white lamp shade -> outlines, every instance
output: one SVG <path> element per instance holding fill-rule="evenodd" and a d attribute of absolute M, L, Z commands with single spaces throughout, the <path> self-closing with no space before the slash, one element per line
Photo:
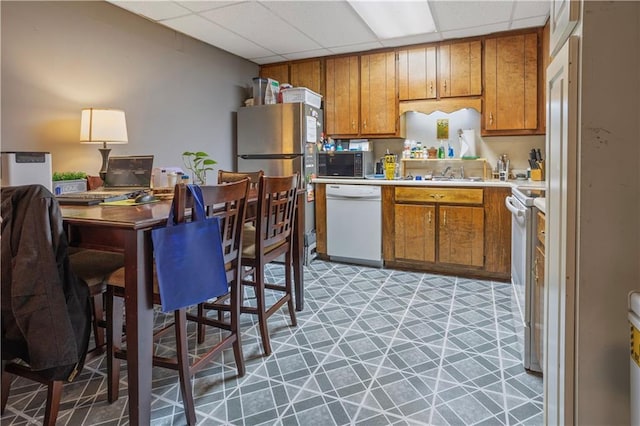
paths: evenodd
<path fill-rule="evenodd" d="M 105 143 L 126 144 L 128 140 L 125 116 L 124 111 L 112 109 L 100 109 L 88 108 L 81 111 L 80 143 Z"/>

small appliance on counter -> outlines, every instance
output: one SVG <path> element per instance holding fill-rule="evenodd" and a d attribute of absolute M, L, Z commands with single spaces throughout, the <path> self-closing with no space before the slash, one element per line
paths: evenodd
<path fill-rule="evenodd" d="M 373 153 L 369 151 L 336 151 L 330 152 L 322 151 L 318 153 L 318 177 L 333 177 L 346 178 L 363 179 L 368 175 L 373 174 L 374 170 Z"/>
<path fill-rule="evenodd" d="M 0 152 L 1 161 L 0 172 L 0 185 L 4 187 L 35 184 L 41 184 L 52 192 L 52 177 L 51 154 L 48 152 Z"/>

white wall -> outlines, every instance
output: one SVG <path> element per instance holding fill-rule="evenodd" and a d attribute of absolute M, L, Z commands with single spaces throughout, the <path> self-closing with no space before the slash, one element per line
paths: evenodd
<path fill-rule="evenodd" d="M 186 150 L 204 150 L 219 162 L 219 168 L 233 168 L 233 148 L 235 137 L 235 112 L 246 97 L 246 89 L 258 71 L 258 65 L 149 21 L 106 2 L 22 2 L 2 1 L 1 53 L 2 57 L 2 111 L 1 150 L 51 151 L 54 171 L 82 170 L 96 175 L 102 162 L 96 145 L 83 145 L 79 143 L 80 110 L 85 107 L 108 107 L 122 109 L 126 112 L 129 141 L 128 145 L 113 145 L 111 154 L 155 154 L 155 166 L 182 165 L 181 153 Z"/>
<path fill-rule="evenodd" d="M 582 1 L 579 78 L 578 209 L 575 384 L 575 424 L 599 424 L 616 425 L 629 424 L 630 403 L 638 405 L 640 401 L 629 401 L 629 328 L 627 318 L 627 294 L 633 289 L 640 290 L 640 147 L 640 121 L 637 114 L 640 109 L 640 2 L 602 2 Z"/>

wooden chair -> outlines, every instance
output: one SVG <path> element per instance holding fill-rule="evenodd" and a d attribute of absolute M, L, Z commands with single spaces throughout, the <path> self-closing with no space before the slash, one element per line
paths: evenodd
<path fill-rule="evenodd" d="M 229 171 L 219 170 L 218 175 L 218 184 L 226 183 L 230 183 L 239 181 L 245 178 L 249 178 L 250 182 L 250 190 L 257 190 L 260 179 L 264 174 L 264 170 L 259 170 L 255 172 L 235 172 Z"/>
<path fill-rule="evenodd" d="M 52 200 L 51 211 L 42 214 L 50 214 L 51 231 L 59 232 L 60 241 L 52 248 L 61 268 L 64 263 L 64 258 L 68 257 L 70 271 L 86 283 L 89 288 L 89 295 L 91 299 L 92 317 L 92 323 L 96 345 L 92 352 L 97 354 L 104 350 L 104 334 L 97 324 L 102 318 L 102 294 L 105 287 L 106 278 L 115 270 L 124 264 L 123 255 L 116 253 L 110 253 L 97 250 L 80 249 L 67 247 L 66 236 L 61 225 L 62 221 L 59 215 L 59 208 L 52 194 L 47 190 L 43 188 L 37 192 L 41 197 Z M 52 378 L 51 372 L 34 370 L 25 362 L 10 359 L 4 366 L 2 373 L 2 380 L 0 404 L 0 412 L 4 413 L 14 377 L 22 377 L 47 386 L 47 397 L 44 415 L 43 424 L 52 426 L 56 423 L 62 392 L 63 384 L 73 380 L 80 371 L 77 367 L 65 380 Z M 12 264 L 11 253 L 3 245 L 2 262 L 6 264 Z M 39 190 L 33 188 L 19 189 L 15 190 L 25 193 L 34 193 Z M 88 359 L 89 355 L 83 355 L 79 363 L 80 367 Z M 12 197 L 7 191 L 6 197 Z M 32 228 L 30 232 L 39 232 Z M 3 215 L 9 212 L 2 211 Z"/>
<path fill-rule="evenodd" d="M 245 178 L 238 182 L 213 186 L 201 186 L 208 217 L 217 216 L 221 219 L 221 236 L 227 281 L 229 286 L 230 310 L 231 314 L 228 320 L 206 319 L 190 316 L 201 324 L 220 328 L 229 331 L 228 335 L 200 356 L 193 363 L 189 363 L 186 308 L 174 311 L 174 328 L 176 343 L 176 357 L 172 358 L 153 356 L 153 365 L 179 371 L 180 386 L 187 422 L 190 426 L 196 423 L 195 409 L 190 380 L 211 358 L 232 346 L 239 377 L 243 376 L 245 372 L 239 325 L 241 285 L 241 247 L 249 180 Z M 120 359 L 126 359 L 126 350 L 121 349 L 124 287 L 124 269 L 120 269 L 109 278 L 107 293 L 107 344 L 108 398 L 109 402 L 117 401 L 119 391 Z M 175 216 L 177 222 L 183 222 L 188 219 L 184 212 L 194 204 L 185 185 L 176 185 L 174 198 Z M 158 304 L 162 303 L 158 289 L 156 277 L 154 277 L 154 303 Z M 172 328 L 166 327 L 154 333 L 154 337 L 160 337 Z"/>
<path fill-rule="evenodd" d="M 293 244 L 293 232 L 296 207 L 298 180 L 298 174 L 292 176 L 274 177 L 263 176 L 259 182 L 258 193 L 256 226 L 245 226 L 242 254 L 243 277 L 242 284 L 254 288 L 256 299 L 256 307 L 243 304 L 241 312 L 257 315 L 265 356 L 272 353 L 267 323 L 268 318 L 285 304 L 287 304 L 292 326 L 297 326 L 292 290 Z M 265 265 L 284 255 L 285 261 L 285 284 L 265 283 Z M 272 305 L 267 307 L 265 301 L 265 289 L 274 290 L 284 294 Z M 226 308 L 219 301 L 205 306 L 210 309 L 224 310 Z"/>

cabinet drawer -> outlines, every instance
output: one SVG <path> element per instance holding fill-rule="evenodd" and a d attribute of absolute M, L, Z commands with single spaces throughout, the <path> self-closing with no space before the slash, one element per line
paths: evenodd
<path fill-rule="evenodd" d="M 449 188 L 435 187 L 423 188 L 395 187 L 395 202 L 408 202 L 466 204 L 483 204 L 483 188 Z"/>
<path fill-rule="evenodd" d="M 546 228 L 545 220 L 545 216 L 543 213 L 539 212 L 537 214 L 537 230 L 536 232 L 538 241 L 544 246 L 545 244 L 545 226 Z"/>

